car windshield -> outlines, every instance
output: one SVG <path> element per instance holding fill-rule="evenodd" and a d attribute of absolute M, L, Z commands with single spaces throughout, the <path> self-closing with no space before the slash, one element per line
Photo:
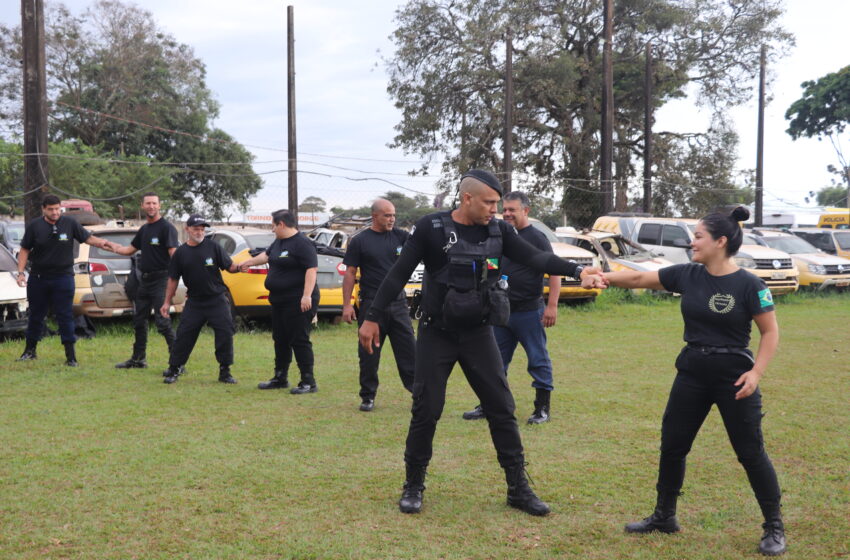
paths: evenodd
<path fill-rule="evenodd" d="M 793 236 L 789 236 L 787 237 L 765 237 L 764 239 L 769 247 L 783 251 L 790 254 L 813 253 L 817 253 L 818 249 L 803 239 Z"/>
<path fill-rule="evenodd" d="M 550 243 L 559 243 L 561 242 L 551 229 L 543 223 L 532 219 L 529 223 L 544 234 Z"/>
<path fill-rule="evenodd" d="M 244 236 L 247 243 L 250 249 L 268 248 L 275 240 L 275 235 L 270 232 L 268 233 L 263 233 L 249 234 Z"/>
<path fill-rule="evenodd" d="M 129 246 L 136 233 L 135 231 L 120 232 L 94 232 L 95 235 L 114 243 L 124 246 Z M 89 258 L 104 259 L 127 259 L 127 256 L 121 255 L 102 249 L 92 246 L 89 251 Z"/>
<path fill-rule="evenodd" d="M 0 271 L 5 272 L 17 271 L 17 264 L 14 258 L 4 247 L 0 246 Z"/>
<path fill-rule="evenodd" d="M 742 244 L 747 245 L 760 245 L 760 244 L 756 238 L 750 234 L 744 234 L 743 237 Z"/>
<path fill-rule="evenodd" d="M 834 235 L 837 245 L 843 250 L 850 250 L 850 231 L 835 232 Z"/>
<path fill-rule="evenodd" d="M 24 234 L 25 228 L 25 223 L 14 222 L 7 225 L 8 236 L 10 241 L 16 244 L 19 244 Z"/>

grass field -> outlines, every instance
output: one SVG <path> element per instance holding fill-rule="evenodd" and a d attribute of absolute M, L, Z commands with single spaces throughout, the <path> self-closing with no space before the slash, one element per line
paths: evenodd
<path fill-rule="evenodd" d="M 78 342 L 79 369 L 66 369 L 58 337 L 41 343 L 37 363 L 16 363 L 23 346 L 20 340 L 0 343 L 0 558 L 111 559 L 445 558 L 718 559 L 754 558 L 761 531 L 757 505 L 715 410 L 710 415 L 691 453 L 678 517 L 684 529 L 679 535 L 642 537 L 623 534 L 622 524 L 648 515 L 653 507 L 660 419 L 674 373 L 673 360 L 681 345 L 682 324 L 676 300 L 630 299 L 612 290 L 591 306 L 561 308 L 557 326 L 548 331 L 556 381 L 551 422 L 534 428 L 523 423 L 532 410 L 533 392 L 520 351 L 509 374 L 536 492 L 554 509 L 547 518 L 534 518 L 505 507 L 505 485 L 484 423 L 459 419 L 477 401 L 458 369 L 450 380 L 446 408 L 438 429 L 422 514 L 400 515 L 396 505 L 403 479 L 403 447 L 409 416 L 409 398 L 400 386 L 389 351 L 383 361 L 377 406 L 372 413 L 358 412 L 355 326 L 322 324 L 313 336 L 319 393 L 300 396 L 255 388 L 272 373 L 272 345 L 269 332 L 238 333 L 236 341 L 235 387 L 217 384 L 211 334 L 204 333 L 187 367 L 190 373 L 170 387 L 160 381 L 166 353 L 162 339 L 151 332 L 150 369 L 125 372 L 111 367 L 129 356 L 132 333 L 126 322 L 102 328 L 97 338 Z M 850 294 L 826 296 L 795 296 L 779 301 L 780 350 L 763 382 L 766 444 L 782 484 L 790 559 L 850 559 Z"/>

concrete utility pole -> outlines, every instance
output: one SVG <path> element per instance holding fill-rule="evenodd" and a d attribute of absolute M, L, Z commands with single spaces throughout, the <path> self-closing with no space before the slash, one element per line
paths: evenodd
<path fill-rule="evenodd" d="M 613 150 L 613 121 L 614 117 L 613 100 L 612 32 L 613 24 L 613 0 L 603 0 L 604 8 L 603 12 L 604 24 L 603 33 L 604 37 L 603 52 L 603 75 L 604 81 L 602 99 L 601 144 L 600 173 L 602 198 L 601 211 L 605 215 L 613 210 L 613 191 L 612 172 Z"/>
<path fill-rule="evenodd" d="M 505 120 L 504 143 L 503 176 L 502 182 L 505 192 L 510 192 L 512 189 L 512 144 L 513 122 L 513 112 L 514 102 L 513 81 L 512 58 L 513 54 L 512 43 L 512 33 L 509 27 L 506 37 L 506 56 L 505 79 Z"/>
<path fill-rule="evenodd" d="M 652 84 L 653 77 L 652 68 L 652 45 L 648 42 L 646 45 L 645 58 L 645 72 L 644 95 L 645 112 L 644 117 L 644 133 L 645 143 L 644 147 L 643 170 L 644 193 L 643 194 L 643 212 L 647 213 L 651 213 L 652 181 L 652 175 L 651 171 L 652 161 Z"/>
<path fill-rule="evenodd" d="M 763 214 L 763 188 L 764 124 L 765 86 L 766 46 L 762 44 L 760 58 L 759 98 L 758 105 L 758 125 L 757 148 L 756 177 L 755 210 L 754 225 L 757 227 L 762 226 Z"/>
<path fill-rule="evenodd" d="M 25 171 L 24 186 L 25 197 L 24 202 L 24 214 L 27 221 L 41 216 L 41 201 L 47 190 L 48 181 L 46 87 L 45 56 L 45 43 L 43 9 L 43 0 L 21 0 L 23 52 L 24 58 L 23 70 L 24 130 L 24 153 L 31 154 L 24 158 Z"/>
<path fill-rule="evenodd" d="M 287 83 L 288 117 L 287 125 L 288 133 L 288 208 L 294 214 L 297 221 L 298 204 L 297 171 L 296 128 L 295 99 L 294 39 L 294 8 L 290 4 L 287 8 Z"/>

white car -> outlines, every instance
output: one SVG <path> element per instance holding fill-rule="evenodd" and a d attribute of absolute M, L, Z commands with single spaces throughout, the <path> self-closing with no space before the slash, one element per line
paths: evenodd
<path fill-rule="evenodd" d="M 17 283 L 17 262 L 11 252 L 4 246 L 0 245 L 0 336 L 6 336 L 12 334 L 22 333 L 26 330 L 28 305 L 26 292 L 26 288 L 20 287 Z"/>

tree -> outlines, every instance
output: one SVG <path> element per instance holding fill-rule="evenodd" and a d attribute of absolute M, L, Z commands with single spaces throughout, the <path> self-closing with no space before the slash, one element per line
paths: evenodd
<path fill-rule="evenodd" d="M 848 207 L 848 193 L 846 188 L 839 186 L 832 186 L 828 187 L 824 187 L 816 193 L 817 203 L 822 206 Z"/>
<path fill-rule="evenodd" d="M 786 132 L 795 140 L 802 137 L 828 138 L 836 153 L 839 166 L 830 165 L 826 168 L 840 178 L 850 191 L 850 161 L 842 147 L 841 137 L 850 121 L 850 66 L 846 66 L 837 72 L 829 74 L 815 81 L 802 82 L 803 97 L 791 104 L 784 117 L 791 122 Z"/>
<path fill-rule="evenodd" d="M 298 210 L 302 212 L 325 212 L 327 204 L 322 198 L 314 196 L 310 196 L 305 198 L 298 207 Z"/>
<path fill-rule="evenodd" d="M 598 155 L 600 120 L 602 25 L 601 2 L 582 0 L 410 0 L 396 13 L 397 28 L 391 37 L 397 49 L 385 62 L 390 76 L 388 91 L 402 115 L 392 145 L 428 158 L 443 156 L 444 185 L 472 166 L 501 170 L 504 103 L 504 36 L 509 25 L 514 39 L 515 106 L 514 169 L 529 176 L 524 187 L 536 193 L 566 193 L 560 202 L 566 213 L 583 219 L 599 210 Z M 700 102 L 716 110 L 745 101 L 751 96 L 759 55 L 761 44 L 771 44 L 771 57 L 781 56 L 793 39 L 777 23 L 782 12 L 779 0 L 620 0 L 616 3 L 614 49 L 616 128 L 615 148 L 616 182 L 623 189 L 636 172 L 635 160 L 643 153 L 642 116 L 643 51 L 647 41 L 653 42 L 656 62 L 653 78 L 656 108 L 690 90 L 698 91 Z M 676 141 L 681 149 L 688 142 L 681 137 Z"/>
<path fill-rule="evenodd" d="M 211 125 L 218 113 L 219 108 L 205 82 L 205 67 L 189 47 L 158 28 L 150 12 L 118 0 L 98 0 L 81 16 L 74 16 L 62 3 L 49 7 L 46 19 L 46 53 L 49 103 L 51 112 L 50 139 L 54 142 L 80 143 L 115 156 L 134 155 L 160 162 L 191 162 L 172 175 L 167 190 L 181 211 L 201 210 L 215 218 L 222 218 L 227 206 L 234 204 L 246 209 L 249 197 L 261 188 L 261 181 L 251 167 L 253 156 L 227 134 Z M 12 129 L 19 132 L 21 110 L 20 29 L 0 27 L 0 92 L 3 96 L 0 115 Z"/>

